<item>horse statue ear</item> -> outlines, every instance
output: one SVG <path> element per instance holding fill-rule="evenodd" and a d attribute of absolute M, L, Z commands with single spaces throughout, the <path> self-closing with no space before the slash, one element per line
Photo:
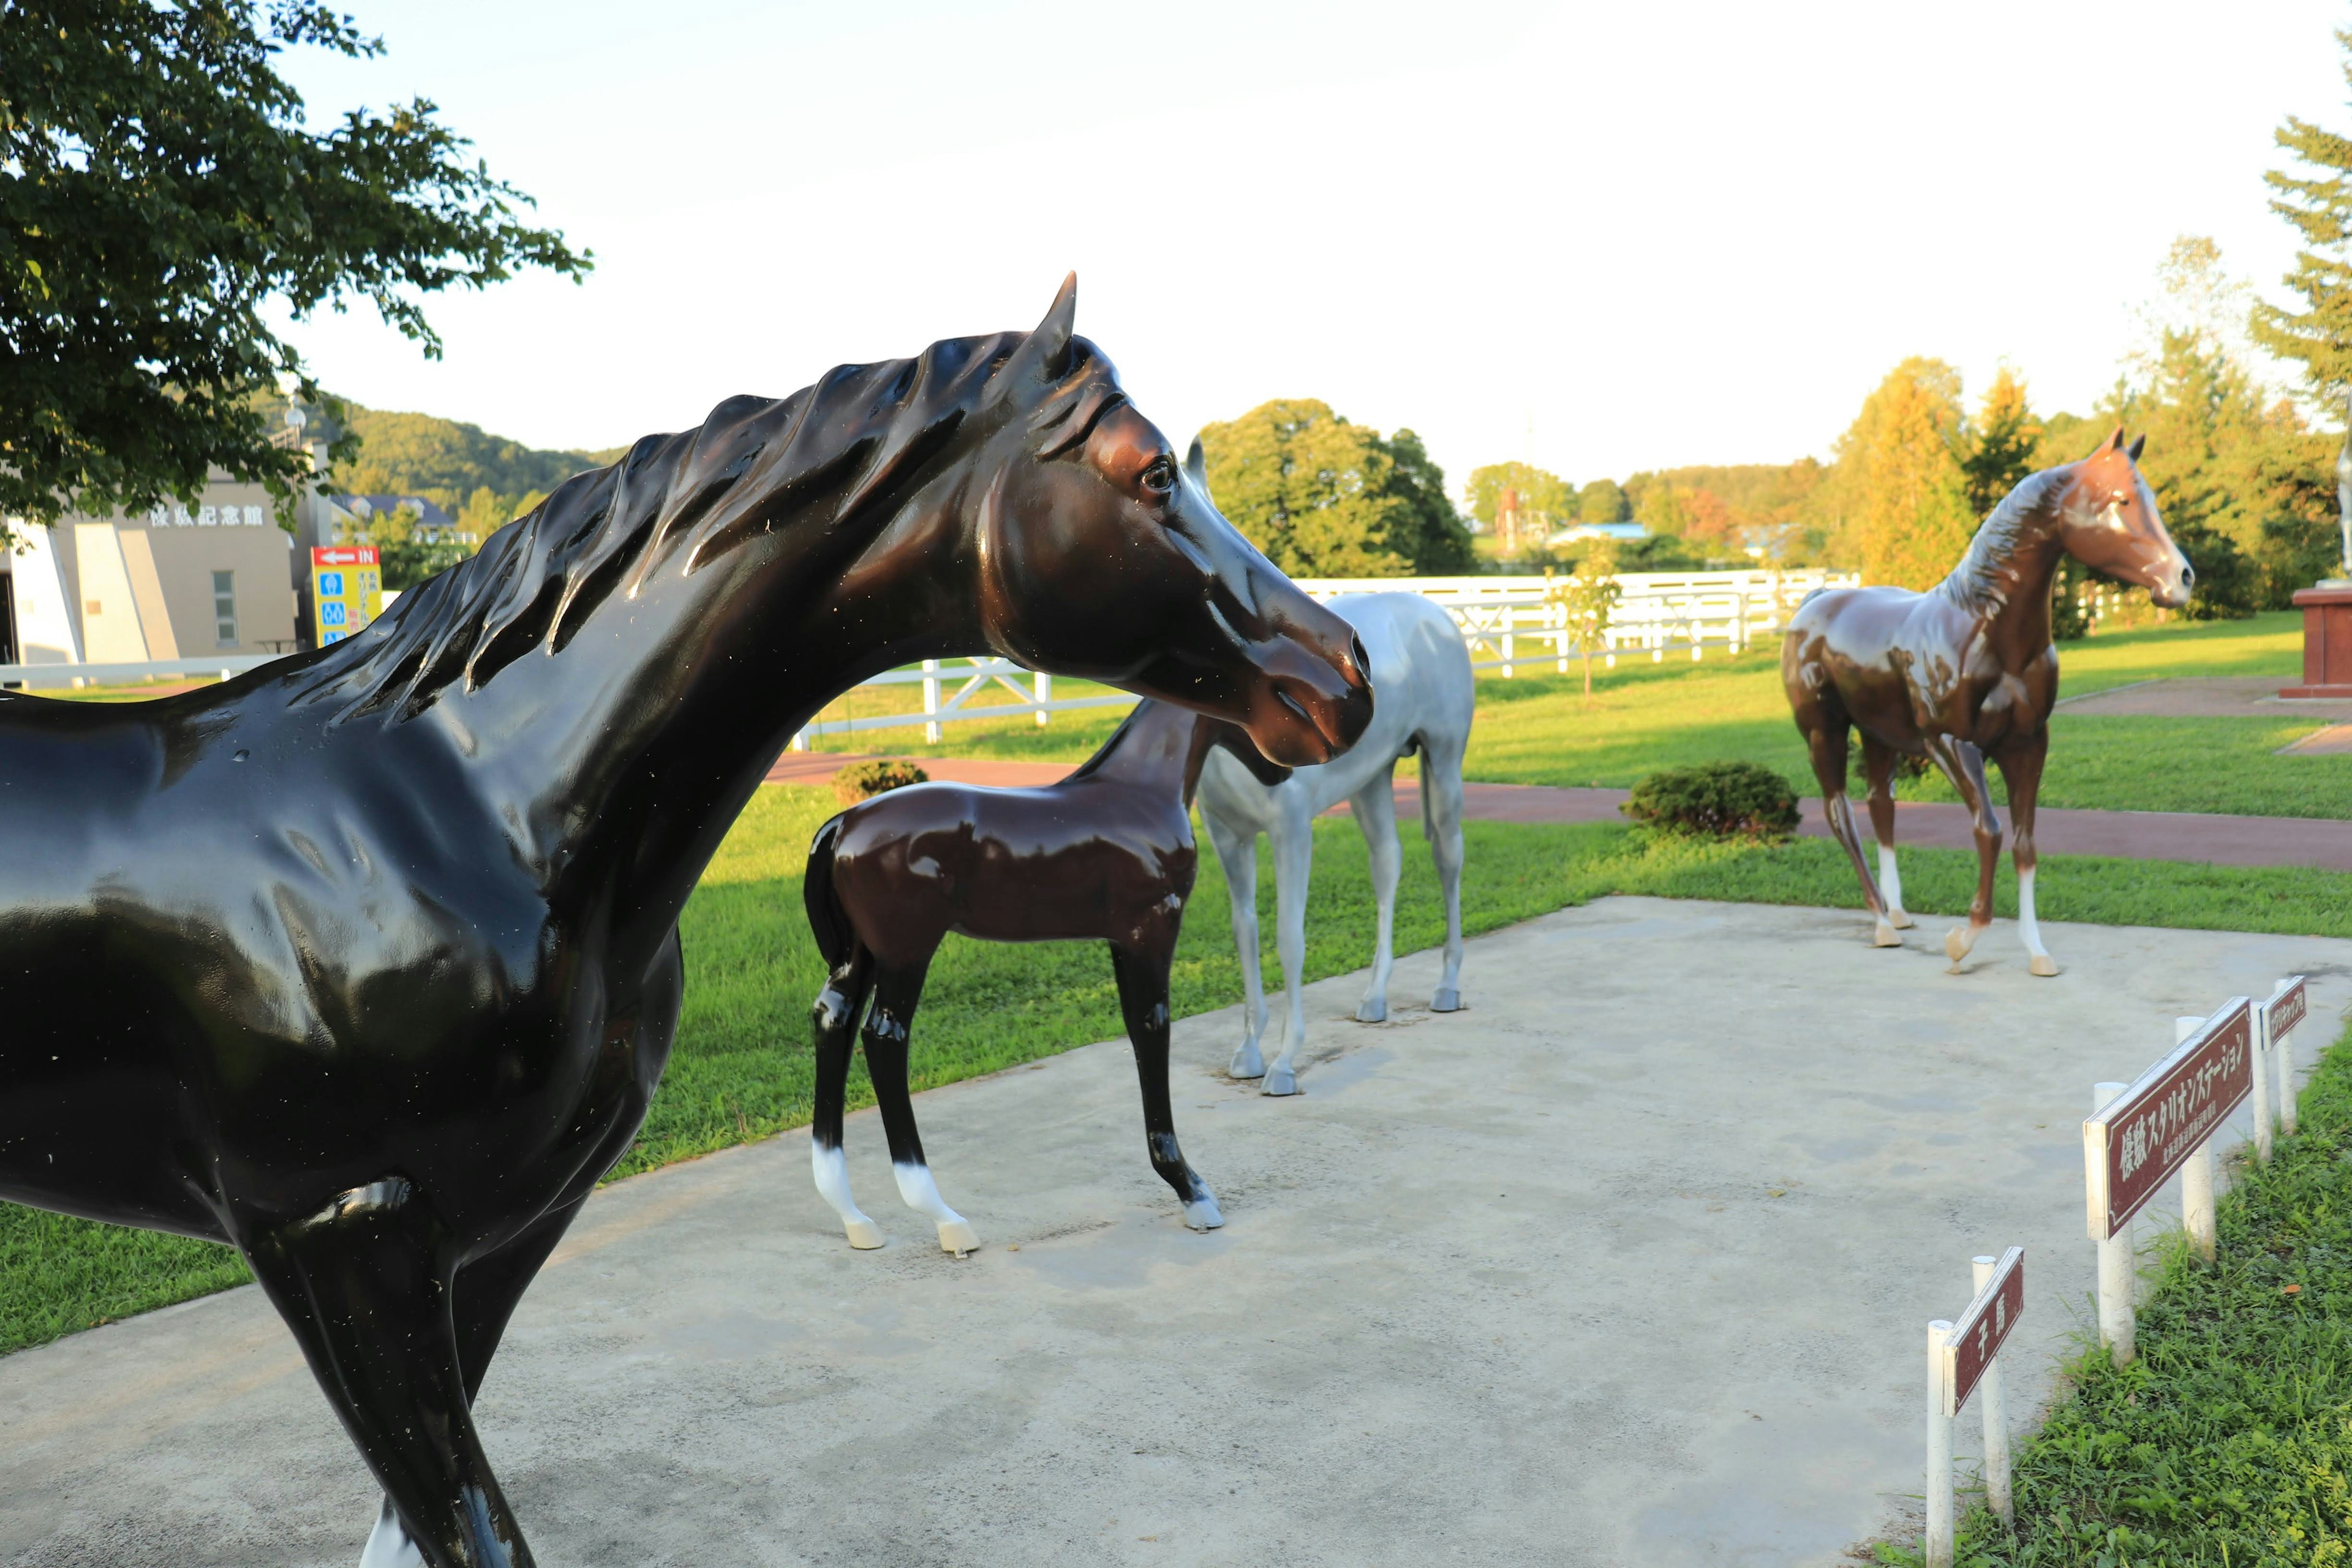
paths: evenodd
<path fill-rule="evenodd" d="M 1208 496 L 1208 483 L 1205 469 L 1204 449 L 1197 436 L 1191 443 L 1183 465 L 1184 472 L 1204 496 Z"/>
<path fill-rule="evenodd" d="M 2131 442 L 2126 450 L 2126 455 L 2135 464 L 2139 460 L 2146 443 L 2146 433 L 2142 434 Z"/>
<path fill-rule="evenodd" d="M 1034 356 L 1040 378 L 1048 382 L 1057 381 L 1069 371 L 1074 327 L 1076 279 L 1074 270 L 1066 277 L 1053 303 L 1025 345 Z"/>
<path fill-rule="evenodd" d="M 2095 449 L 2085 461 L 2095 458 L 2111 451 L 2120 450 L 2124 445 L 2125 427 L 2119 423 L 2115 428 L 2111 436 Z"/>

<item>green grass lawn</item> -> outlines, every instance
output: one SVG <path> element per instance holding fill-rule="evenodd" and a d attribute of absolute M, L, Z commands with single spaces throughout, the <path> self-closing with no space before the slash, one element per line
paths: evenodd
<path fill-rule="evenodd" d="M 718 855 L 681 920 L 688 973 L 686 1007 L 671 1062 L 641 1137 L 614 1174 L 618 1177 L 806 1124 L 812 1068 L 806 1011 L 823 975 L 801 909 L 800 882 L 810 835 L 837 807 L 825 790 L 778 787 L 761 791 Z M 1475 934 L 1611 892 L 1858 909 L 1858 893 L 1841 855 L 1822 840 L 1771 847 L 1645 842 L 1616 825 L 1537 826 L 1469 823 L 1465 926 Z M 992 945 L 951 938 L 935 963 L 915 1028 L 914 1081 L 924 1089 L 1033 1060 L 1122 1032 L 1107 955 L 1095 944 Z M 0 1205 L 0 1352 L 241 1282 L 243 1264 L 226 1248 Z M 2052 920 L 2352 936 L 2352 876 L 2294 868 L 2243 868 L 2055 857 L 2045 859 L 2041 911 Z M 1365 857 L 1352 822 L 1320 821 L 1306 969 L 1311 979 L 1350 970 L 1369 962 L 1372 912 Z M 1206 850 L 1174 969 L 1171 1008 L 1180 1016 L 1226 1006 L 1241 997 L 1221 872 Z M 1972 888 L 1972 857 L 1958 851 L 1912 850 L 1905 858 L 1906 900 L 1920 914 L 1960 915 Z M 1443 936 L 1433 875 L 1411 820 L 1395 931 L 1401 952 L 1433 945 Z M 1261 858 L 1262 927 L 1271 941 L 1273 874 Z M 2014 886 L 2004 872 L 1999 908 L 2011 914 Z M 854 1103 L 871 1103 L 862 1075 L 853 1079 Z"/>
<path fill-rule="evenodd" d="M 2013 1469 L 2018 1523 L 2013 1538 L 1980 1509 L 1963 1522 L 1957 1561 L 1967 1568 L 2118 1568 L 2136 1563 L 2242 1568 L 2352 1563 L 2352 1033 L 2325 1056 L 2299 1100 L 2299 1134 L 2281 1140 L 2271 1166 L 2244 1165 L 2219 1206 L 2217 1262 L 2193 1262 L 2173 1236 L 2160 1248 L 2158 1281 L 2137 1316 L 2137 1361 L 2118 1372 L 2103 1351 L 2085 1346 L 2040 1432 L 2019 1447 Z M 1882 1562 L 1917 1563 L 1916 1551 L 1882 1547 Z"/>
<path fill-rule="evenodd" d="M 1559 675 L 1536 660 L 1508 680 L 1490 672 L 1479 678 L 1479 709 L 1465 772 L 1472 779 L 1507 783 L 1627 787 L 1656 767 L 1726 758 L 1751 759 L 1781 771 L 1804 795 L 1819 794 L 1779 680 L 1776 650 L 1736 658 L 1622 662 L 1616 671 L 1597 671 L 1592 702 L 1583 700 L 1580 672 Z M 2352 756 L 2277 756 L 2276 749 L 2321 726 L 2322 719 L 2294 716 L 2198 719 L 2078 716 L 2059 709 L 2042 800 L 2050 806 L 2332 817 L 2352 816 Z M 2296 676 L 2300 669 L 2300 616 L 2275 612 L 2240 622 L 2174 625 L 2096 637 L 2062 648 L 2062 693 L 2074 696 L 2170 676 Z M 1118 710 L 1058 716 L 1045 728 L 1028 721 L 950 726 L 935 747 L 908 729 L 820 739 L 823 749 L 1029 760 L 1082 760 L 1116 725 Z M 1957 799 L 1938 774 L 1902 785 L 1905 799 Z"/>

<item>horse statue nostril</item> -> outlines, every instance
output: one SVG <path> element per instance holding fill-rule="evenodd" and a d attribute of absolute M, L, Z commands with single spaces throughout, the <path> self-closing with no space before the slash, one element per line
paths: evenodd
<path fill-rule="evenodd" d="M 1360 679 L 1369 680 L 1370 668 L 1370 658 L 1360 636 L 1351 638 L 1350 658 L 1356 672 Z"/>

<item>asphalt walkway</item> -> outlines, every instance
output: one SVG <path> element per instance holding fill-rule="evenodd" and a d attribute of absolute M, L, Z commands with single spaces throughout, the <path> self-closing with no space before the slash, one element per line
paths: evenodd
<path fill-rule="evenodd" d="M 2302 866 L 2352 872 L 2352 821 L 2180 813 L 2112 811 L 2043 807 L 2037 815 L 2037 838 L 2042 853 L 2257 866 Z M 1465 784 L 1465 816 L 1475 820 L 1523 823 L 1620 822 L 1627 790 L 1475 783 Z M 1967 811 L 1957 804 L 1897 802 L 1897 846 L 1974 849 L 1973 826 Z M 913 758 L 933 776 L 998 787 L 1047 784 L 1068 773 L 1071 763 Z M 787 752 L 767 777 L 772 783 L 823 783 L 842 766 L 868 757 Z M 1801 835 L 1830 837 L 1818 798 L 1801 801 Z M 1401 779 L 1395 801 L 1402 819 L 1419 820 L 1418 783 Z"/>
<path fill-rule="evenodd" d="M 874 1113 L 849 1119 L 851 1171 L 890 1245 L 856 1254 L 813 1190 L 801 1135 L 726 1152 L 605 1188 L 523 1301 L 478 1405 L 486 1441 L 542 1563 L 856 1568 L 1384 1568 L 1390 1564 L 1824 1565 L 1913 1511 L 1920 1487 L 1922 1326 L 1966 1303 L 1970 1255 L 2027 1247 L 2028 1312 L 2006 1352 L 2012 1411 L 2027 1421 L 2085 1311 L 2095 1253 L 2083 1236 L 2080 1124 L 2094 1080 L 2129 1078 L 2170 1046 L 2173 1020 L 2300 970 L 2315 976 L 2306 1065 L 2352 996 L 2352 941 L 2049 924 L 2062 978 L 2029 978 L 2011 923 L 2000 921 L 1963 975 L 1948 975 L 1935 931 L 1882 952 L 1853 912 L 1612 897 L 1474 940 L 1463 973 L 1466 1012 L 1428 1014 L 1434 953 L 1400 960 L 1385 1026 L 1352 1022 L 1360 975 L 1312 986 L 1303 1096 L 1274 1101 L 1222 1077 L 1236 1009 L 1175 1026 L 1175 1105 L 1186 1151 L 1223 1202 L 1226 1228 L 1190 1234 L 1144 1160 L 1129 1057 L 1113 1041 L 919 1097 L 923 1137 L 946 1194 L 976 1226 L 983 1248 L 959 1263 L 895 1197 Z M 374 1512 L 375 1490 L 273 1313 L 249 1287 L 0 1359 L 0 1563 L 21 1568 L 352 1568 Z"/>

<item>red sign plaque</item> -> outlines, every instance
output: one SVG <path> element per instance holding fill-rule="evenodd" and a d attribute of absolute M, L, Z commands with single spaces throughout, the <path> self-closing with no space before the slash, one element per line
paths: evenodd
<path fill-rule="evenodd" d="M 1957 1416 L 2024 1310 L 2023 1247 L 2012 1246 L 2003 1254 L 1989 1283 L 1957 1322 L 1946 1340 L 1945 1415 Z"/>
<path fill-rule="evenodd" d="M 2290 1032 L 2308 1016 L 2306 977 L 2297 974 L 2290 979 L 2285 988 L 2261 1004 L 2265 1020 L 2265 1039 L 2274 1043 Z"/>
<path fill-rule="evenodd" d="M 2109 1239 L 2178 1170 L 2252 1090 L 2252 1011 L 2247 997 L 2233 998 L 2195 1035 L 2156 1065 L 2105 1108 L 2084 1121 L 2089 1231 L 2092 1240 Z"/>

